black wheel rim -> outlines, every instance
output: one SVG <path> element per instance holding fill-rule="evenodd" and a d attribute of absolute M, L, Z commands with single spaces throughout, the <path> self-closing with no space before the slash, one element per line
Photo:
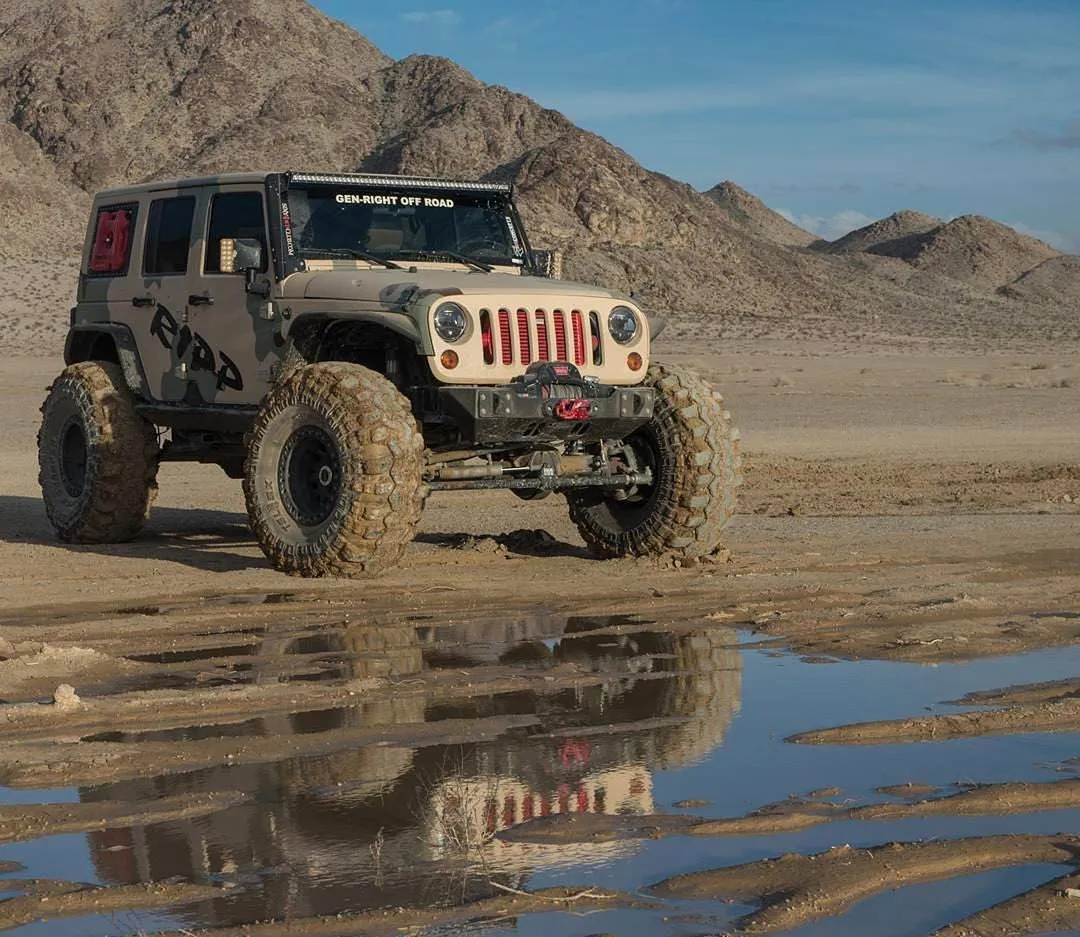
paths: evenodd
<path fill-rule="evenodd" d="M 635 464 L 628 465 L 629 470 L 638 471 L 648 468 L 653 472 L 653 484 L 638 485 L 634 490 L 619 497 L 599 489 L 585 497 L 594 498 L 593 505 L 594 514 L 603 526 L 609 526 L 624 533 L 631 532 L 647 522 L 653 516 L 664 480 L 666 468 L 659 443 L 649 426 L 626 438 L 624 445 L 630 450 Z"/>
<path fill-rule="evenodd" d="M 66 424 L 61 432 L 59 450 L 61 480 L 67 494 L 72 498 L 79 498 L 85 490 L 88 453 L 86 434 L 80 421 L 74 418 Z"/>
<path fill-rule="evenodd" d="M 341 462 L 338 450 L 331 436 L 318 426 L 304 426 L 294 431 L 285 444 L 279 464 L 278 483 L 285 508 L 295 521 L 305 527 L 316 526 L 325 522 L 333 513 L 339 502 L 342 489 Z"/>
<path fill-rule="evenodd" d="M 632 451 L 638 465 L 632 467 L 634 471 L 652 470 L 654 483 L 638 485 L 635 491 L 620 502 L 622 505 L 638 507 L 651 501 L 660 479 L 661 460 L 654 437 L 645 431 L 639 431 L 626 439 L 626 444 Z"/>

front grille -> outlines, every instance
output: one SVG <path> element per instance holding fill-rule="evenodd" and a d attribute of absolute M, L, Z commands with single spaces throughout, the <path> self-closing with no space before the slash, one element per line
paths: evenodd
<path fill-rule="evenodd" d="M 550 311 L 542 309 L 529 310 L 522 308 L 513 310 L 502 308 L 493 316 L 490 310 L 484 309 L 479 312 L 495 324 L 498 332 L 494 344 L 499 348 L 501 364 L 527 366 L 535 361 L 570 361 L 579 367 L 591 360 L 595 365 L 601 362 L 596 350 L 600 344 L 598 332 L 593 326 L 596 314 L 574 309 L 568 313 L 560 309 Z M 594 349 L 589 349 L 588 334 Z M 586 316 L 591 319 L 586 329 Z"/>

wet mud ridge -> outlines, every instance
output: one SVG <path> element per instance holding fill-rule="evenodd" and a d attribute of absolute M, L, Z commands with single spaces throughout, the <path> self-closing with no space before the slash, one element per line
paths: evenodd
<path fill-rule="evenodd" d="M 68 922 L 80 934 L 144 933 L 256 935 L 439 932 L 515 933 L 518 923 L 556 913 L 569 934 L 775 933 L 828 926 L 834 934 L 1010 934 L 1080 928 L 1080 900 L 1070 897 L 1080 866 L 1077 683 L 1080 654 L 1064 639 L 1011 658 L 992 655 L 1015 638 L 995 626 L 956 664 L 944 652 L 930 668 L 895 636 L 1002 618 L 1000 604 L 962 597 L 912 602 L 910 589 L 884 594 L 808 588 L 754 595 L 735 578 L 719 603 L 716 588 L 677 588 L 690 580 L 669 577 L 648 602 L 580 602 L 574 612 L 531 604 L 464 612 L 456 597 L 433 593 L 421 603 L 366 602 L 344 593 L 235 594 L 4 612 L 0 628 L 0 860 L 0 930 L 33 934 L 34 921 Z M 840 608 L 866 615 L 860 662 L 808 650 L 823 641 Z M 1074 626 L 1063 597 L 1030 610 L 1031 627 Z"/>

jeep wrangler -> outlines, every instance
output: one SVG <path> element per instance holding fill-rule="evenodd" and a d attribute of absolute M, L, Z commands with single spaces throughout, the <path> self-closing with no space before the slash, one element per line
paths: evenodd
<path fill-rule="evenodd" d="M 738 475 L 737 434 L 719 396 L 699 376 L 650 361 L 651 322 L 631 297 L 559 279 L 559 255 L 531 249 L 509 185 L 377 175 L 273 171 L 153 183 L 101 192 L 93 202 L 62 372 L 48 392 L 38 439 L 41 487 L 48 516 L 63 541 L 116 542 L 134 538 L 147 518 L 161 461 L 211 462 L 242 482 L 251 527 L 275 568 L 302 576 L 357 575 L 392 566 L 412 539 L 429 491 L 504 488 L 527 500 L 564 492 L 572 519 L 588 545 L 603 556 L 703 557 L 715 551 L 733 508 Z"/>

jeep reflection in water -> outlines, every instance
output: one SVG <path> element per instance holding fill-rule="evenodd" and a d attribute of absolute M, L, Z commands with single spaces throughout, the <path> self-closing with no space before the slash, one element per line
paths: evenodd
<path fill-rule="evenodd" d="M 356 575 L 393 565 L 413 537 L 429 491 L 504 488 L 527 500 L 563 491 L 581 536 L 600 555 L 702 557 L 714 552 L 733 509 L 738 475 L 737 435 L 718 395 L 698 376 L 650 361 L 650 322 L 630 296 L 558 279 L 558 254 L 531 250 L 508 185 L 387 176 L 289 173 L 233 175 L 147 184 L 100 193 L 93 204 L 63 370 L 44 403 L 39 440 L 40 481 L 48 515 L 62 540 L 110 543 L 134 538 L 148 516 L 160 461 L 212 462 L 242 481 L 251 525 L 270 562 L 281 571 L 307 576 Z"/>

